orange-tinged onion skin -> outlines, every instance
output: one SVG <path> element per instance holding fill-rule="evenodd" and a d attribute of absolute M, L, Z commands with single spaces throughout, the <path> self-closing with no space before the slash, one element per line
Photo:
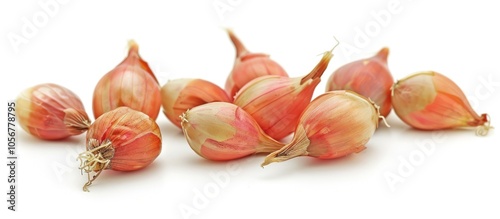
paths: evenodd
<path fill-rule="evenodd" d="M 156 122 L 144 113 L 125 107 L 120 107 L 104 114 L 95 121 L 90 127 L 86 135 L 87 143 L 87 150 L 93 149 L 89 143 L 92 139 L 98 140 L 101 144 L 107 140 L 109 140 L 114 151 L 114 155 L 108 159 L 112 162 L 105 168 L 120 171 L 132 171 L 144 168 L 153 162 L 160 154 L 162 146 L 162 139 L 160 130 Z M 99 171 L 97 168 L 93 171 Z"/>
<path fill-rule="evenodd" d="M 243 86 L 252 80 L 261 76 L 272 75 L 283 76 L 288 77 L 288 75 L 282 66 L 275 61 L 270 58 L 269 55 L 261 53 L 253 53 L 249 52 L 243 44 L 235 34 L 231 30 L 227 29 L 228 34 L 235 47 L 236 51 L 236 57 L 233 68 L 226 80 L 225 89 L 229 96 L 233 98 Z"/>
<path fill-rule="evenodd" d="M 159 113 L 161 106 L 161 100 L 160 87 L 156 78 L 146 62 L 139 56 L 138 50 L 138 46 L 133 40 L 130 44 L 128 56 L 118 65 L 100 79 L 95 88 L 93 96 L 93 112 L 96 119 L 104 113 L 122 106 L 126 106 L 144 113 L 155 120 Z"/>
<path fill-rule="evenodd" d="M 301 117 L 299 124 L 303 125 L 311 144 L 308 148 L 308 155 L 322 159 L 331 159 L 341 157 L 356 152 L 362 151 L 378 126 L 378 120 L 380 116 L 373 104 L 363 96 L 347 91 L 333 91 L 324 94 L 312 101 Z"/>
<path fill-rule="evenodd" d="M 88 181 L 83 185 L 83 190 L 89 192 L 88 188 L 97 177 L 101 174 L 103 170 L 109 169 L 117 171 L 135 171 L 146 167 L 152 163 L 160 154 L 162 146 L 162 138 L 160 130 L 155 121 L 147 115 L 139 111 L 134 110 L 128 107 L 120 107 L 105 113 L 97 119 L 90 127 L 87 133 L 86 140 L 86 151 L 82 152 L 78 157 L 80 164 L 80 169 L 88 174 Z"/>
<path fill-rule="evenodd" d="M 278 76 L 262 76 L 253 80 L 245 85 L 236 96 L 234 100 L 234 104 L 238 105 L 255 118 L 265 133 L 275 139 L 282 139 L 292 133 L 299 120 L 300 115 L 307 106 L 312 98 L 315 89 L 320 82 L 322 75 L 326 69 L 333 55 L 330 50 L 324 54 L 320 61 L 311 72 L 303 77 L 293 78 Z"/>
<path fill-rule="evenodd" d="M 217 161 L 224 161 L 237 159 L 257 153 L 268 153 L 281 148 L 284 144 L 272 139 L 263 132 L 255 120 L 241 108 L 233 104 L 224 102 L 213 102 L 195 107 L 182 115 L 182 128 L 187 141 L 190 146 L 197 154 L 206 159 Z"/>
<path fill-rule="evenodd" d="M 252 81 L 248 87 L 244 87 L 236 98 L 234 103 L 242 108 L 254 117 L 266 134 L 275 139 L 282 139 L 294 131 L 294 128 L 299 120 L 299 116 L 311 100 L 315 87 L 319 84 L 320 80 L 314 80 L 307 84 L 300 85 L 300 78 L 292 78 L 276 76 L 262 76 Z"/>
<path fill-rule="evenodd" d="M 185 79 L 177 79 L 168 81 L 161 89 L 162 102 L 163 112 L 172 123 L 181 129 L 181 120 L 180 116 L 189 109 L 206 103 L 215 102 L 232 102 L 232 100 L 223 89 L 211 82 L 201 79 L 193 79 L 187 78 Z"/>
<path fill-rule="evenodd" d="M 90 125 L 90 121 L 82 103 L 77 95 L 65 87 L 51 83 L 46 83 L 34 86 L 24 90 L 16 99 L 16 111 L 18 119 L 20 125 L 25 131 L 38 138 L 46 140 L 60 140 L 74 135 L 78 135 L 84 133 Z"/>
<path fill-rule="evenodd" d="M 393 86 L 392 102 L 394 110 L 400 119 L 413 128 L 424 130 L 434 130 L 449 129 L 463 127 L 473 127 L 484 128 L 484 134 L 486 134 L 489 128 L 489 120 L 487 114 L 479 115 L 474 111 L 460 87 L 447 77 L 439 73 L 432 71 L 426 71 L 413 74 L 403 79 L 396 82 Z"/>
<path fill-rule="evenodd" d="M 327 92 L 317 97 L 311 102 L 300 117 L 300 121 L 296 128 L 295 134 L 291 142 L 279 150 L 272 153 L 267 156 L 262 166 L 268 165 L 273 162 L 282 162 L 300 156 L 308 156 L 323 159 L 332 159 L 342 157 L 353 153 L 357 153 L 365 149 L 365 145 L 372 136 L 377 128 L 380 116 L 377 106 L 363 96 L 351 91 L 338 90 Z"/>
<path fill-rule="evenodd" d="M 391 98 L 391 88 L 394 82 L 394 80 L 388 68 L 387 60 L 389 52 L 389 48 L 383 48 L 374 56 L 369 58 L 353 61 L 338 68 L 328 79 L 326 91 L 341 90 L 350 90 L 369 98 L 379 106 L 381 115 L 385 117 L 388 116 L 392 109 Z"/>

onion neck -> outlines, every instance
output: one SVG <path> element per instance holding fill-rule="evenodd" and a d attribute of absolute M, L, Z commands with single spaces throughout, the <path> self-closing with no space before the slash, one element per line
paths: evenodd
<path fill-rule="evenodd" d="M 68 108 L 63 111 L 65 114 L 63 121 L 66 126 L 70 132 L 71 134 L 76 135 L 80 134 L 88 130 L 89 128 L 91 123 L 88 117 L 85 113 L 82 113 L 73 108 Z"/>
<path fill-rule="evenodd" d="M 373 58 L 379 59 L 377 60 L 384 62 L 382 63 L 387 64 L 387 61 L 389 53 L 389 48 L 387 47 L 385 47 L 381 49 Z"/>
<path fill-rule="evenodd" d="M 256 149 L 256 153 L 270 153 L 278 150 L 282 148 L 285 144 L 278 141 L 263 133 L 261 138 L 261 142 L 259 146 Z"/>
<path fill-rule="evenodd" d="M 129 49 L 127 58 L 122 62 L 124 63 L 128 62 L 127 61 L 132 64 L 137 64 L 151 76 L 158 84 L 159 86 L 159 83 L 148 63 L 142 59 L 142 58 L 139 54 L 139 47 L 137 43 L 133 40 L 129 40 L 128 45 L 129 45 Z"/>
<path fill-rule="evenodd" d="M 333 56 L 333 50 L 339 45 L 339 41 L 334 37 L 336 43 L 332 48 L 332 49 L 323 53 L 323 57 L 320 61 L 310 73 L 301 79 L 300 85 L 304 84 L 306 82 L 311 79 L 313 80 L 317 79 L 320 80 L 320 78 L 328 66 L 330 61 Z"/>
<path fill-rule="evenodd" d="M 229 37 L 233 44 L 236 50 L 236 58 L 241 57 L 249 52 L 241 41 L 234 33 L 231 29 L 226 29 L 227 34 L 228 32 Z"/>
<path fill-rule="evenodd" d="M 302 78 L 300 83 L 301 85 L 312 79 L 312 80 L 319 79 L 323 74 L 328 66 L 330 61 L 333 56 L 332 50 L 328 51 L 324 53 L 322 58 L 320 61 L 311 72 Z"/>
<path fill-rule="evenodd" d="M 309 154 L 307 150 L 310 144 L 310 140 L 308 139 L 307 134 L 303 126 L 299 125 L 296 132 L 292 142 L 286 145 L 280 149 L 268 155 L 265 159 L 261 166 L 262 167 L 274 162 L 280 162 L 284 161 L 300 156 L 306 156 Z"/>

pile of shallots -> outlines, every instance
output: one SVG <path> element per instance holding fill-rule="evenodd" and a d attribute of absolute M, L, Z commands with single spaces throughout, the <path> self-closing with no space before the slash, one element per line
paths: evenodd
<path fill-rule="evenodd" d="M 159 113 L 161 106 L 160 86 L 150 67 L 139 55 L 138 46 L 134 41 L 130 41 L 128 56 L 112 70 L 103 76 L 95 87 L 93 98 L 93 112 L 96 119 L 92 124 L 79 97 L 67 88 L 56 84 L 47 83 L 34 86 L 23 91 L 18 97 L 16 101 L 18 120 L 23 129 L 35 137 L 46 140 L 59 140 L 86 132 L 86 150 L 79 155 L 80 169 L 87 174 L 88 180 L 84 185 L 83 190 L 88 192 L 88 188 L 103 170 L 132 171 L 144 168 L 150 164 L 159 156 L 162 146 L 162 139 L 160 129 L 155 121 Z"/>
<path fill-rule="evenodd" d="M 183 132 L 188 144 L 198 155 L 209 160 L 224 161 L 236 159 L 258 153 L 268 153 L 261 166 L 301 156 L 309 156 L 321 159 L 332 159 L 363 151 L 381 121 L 387 125 L 385 118 L 393 109 L 399 118 L 414 129 L 433 130 L 472 127 L 476 127 L 476 135 L 486 135 L 491 128 L 488 114 L 478 115 L 471 107 L 464 94 L 456 84 L 444 75 L 430 71 L 413 74 L 395 82 L 388 68 L 387 60 L 390 49 L 384 47 L 372 57 L 345 64 L 333 72 L 328 80 L 326 91 L 313 99 L 313 94 L 333 56 L 333 49 L 326 51 L 312 70 L 301 77 L 290 78 L 285 70 L 267 54 L 250 52 L 231 30 L 226 30 L 236 49 L 236 57 L 233 68 L 227 78 L 224 89 L 209 81 L 202 79 L 172 79 L 161 87 L 147 62 L 139 56 L 138 45 L 133 41 L 129 42 L 129 51 L 127 57 L 113 69 L 101 78 L 94 90 L 92 110 L 96 121 L 91 122 L 79 97 L 67 88 L 49 83 L 34 86 L 23 91 L 16 100 L 18 120 L 23 129 L 35 137 L 46 140 L 59 140 L 86 132 L 86 150 L 79 155 L 80 169 L 87 174 L 88 179 L 83 188 L 87 189 L 103 170 L 131 171 L 141 169 L 152 163 L 161 152 L 162 140 L 160 129 L 155 121 L 161 108 L 168 119 Z M 291 140 L 284 142 L 290 134 Z"/>
<path fill-rule="evenodd" d="M 448 129 L 462 127 L 477 127 L 476 131 L 477 135 L 486 135 L 491 126 L 487 114 L 478 115 L 471 107 L 460 88 L 448 78 L 436 72 L 423 72 L 414 74 L 395 83 L 388 67 L 387 61 L 389 49 L 384 47 L 372 57 L 345 64 L 332 73 L 327 83 L 326 92 L 311 101 L 314 91 L 333 56 L 332 50 L 325 52 L 321 60 L 311 71 L 302 77 L 290 78 L 281 66 L 264 54 L 249 52 L 232 31 L 228 30 L 228 34 L 236 49 L 236 58 L 233 68 L 226 81 L 225 91 L 209 81 L 198 79 L 179 79 L 170 81 L 162 87 L 162 101 L 164 112 L 171 122 L 182 129 L 191 148 L 199 155 L 210 160 L 233 160 L 256 153 L 269 153 L 261 166 L 274 162 L 280 162 L 299 156 L 310 156 L 322 159 L 333 159 L 362 151 L 382 120 L 388 127 L 385 118 L 393 108 L 397 115 L 406 123 L 412 127 L 423 130 Z M 280 142 L 292 133 L 293 139 L 286 143 Z"/>

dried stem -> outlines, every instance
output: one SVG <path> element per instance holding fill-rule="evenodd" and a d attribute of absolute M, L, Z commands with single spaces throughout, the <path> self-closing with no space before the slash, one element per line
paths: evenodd
<path fill-rule="evenodd" d="M 488 114 L 484 114 L 484 115 L 486 118 L 486 122 L 482 125 L 478 126 L 476 129 L 476 135 L 481 136 L 486 136 L 488 134 L 489 130 L 495 128 L 491 126 L 491 120 L 489 115 Z"/>
<path fill-rule="evenodd" d="M 261 166 L 262 167 L 274 162 L 280 162 L 284 161 L 300 156 L 307 156 L 308 154 L 307 148 L 310 144 L 310 140 L 308 139 L 306 131 L 302 125 L 299 125 L 295 135 L 291 143 L 286 145 L 280 149 L 268 155 L 265 159 Z"/>
<path fill-rule="evenodd" d="M 324 52 L 323 55 L 322 59 L 320 61 L 311 72 L 302 78 L 300 84 L 301 85 L 307 82 L 308 80 L 313 79 L 320 78 L 323 74 L 328 66 L 330 61 L 333 56 L 333 50 L 339 45 L 339 41 L 335 38 L 336 42 L 337 42 L 335 46 L 329 51 Z"/>
<path fill-rule="evenodd" d="M 88 188 L 92 183 L 101 173 L 105 169 L 109 168 L 109 165 L 114 154 L 114 148 L 113 148 L 110 140 L 106 140 L 101 145 L 97 139 L 90 139 L 88 143 L 87 151 L 83 152 L 76 159 L 80 161 L 80 165 L 79 169 L 83 172 L 87 173 L 88 181 L 84 184 L 83 189 L 84 191 L 89 192 Z M 91 172 L 97 172 L 96 174 L 91 177 Z"/>

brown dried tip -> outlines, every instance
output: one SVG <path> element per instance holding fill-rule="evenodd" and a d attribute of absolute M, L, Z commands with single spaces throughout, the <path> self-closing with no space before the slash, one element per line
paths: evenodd
<path fill-rule="evenodd" d="M 310 79 L 313 79 L 320 78 L 327 68 L 330 61 L 333 56 L 333 50 L 339 45 L 339 41 L 335 38 L 336 42 L 335 46 L 330 50 L 323 53 L 323 57 L 322 58 L 320 61 L 311 72 L 304 77 L 302 78 L 300 83 L 301 85 L 303 84 Z"/>
<path fill-rule="evenodd" d="M 310 144 L 310 140 L 308 139 L 307 134 L 303 126 L 299 126 L 294 137 L 293 141 L 286 145 L 280 149 L 266 156 L 264 161 L 261 165 L 261 168 L 271 163 L 276 162 L 280 162 L 288 160 L 297 157 L 302 156 L 306 156 L 309 154 L 307 150 Z"/>

